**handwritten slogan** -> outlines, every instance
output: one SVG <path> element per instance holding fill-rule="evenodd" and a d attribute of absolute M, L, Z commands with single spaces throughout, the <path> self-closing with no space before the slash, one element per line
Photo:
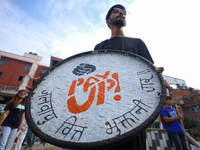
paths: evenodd
<path fill-rule="evenodd" d="M 38 114 L 40 117 L 41 115 L 43 119 L 41 120 L 43 121 L 39 121 L 38 120 L 37 125 L 41 125 L 49 121 L 54 118 L 58 118 L 55 113 L 53 109 L 51 99 L 52 101 L 51 97 L 52 99 L 52 92 L 48 92 L 45 90 L 41 92 L 41 95 L 39 95 L 39 104 L 38 102 L 39 110 Z"/>
<path fill-rule="evenodd" d="M 34 111 L 34 119 L 37 126 L 46 134 L 61 140 L 76 142 L 94 142 L 100 140 L 100 141 L 121 135 L 131 130 L 140 125 L 146 116 L 150 116 L 154 108 L 151 102 L 149 102 L 144 98 L 155 96 L 155 100 L 148 100 L 151 101 L 158 101 L 159 97 L 156 93 L 160 92 L 158 80 L 153 70 L 146 67 L 137 69 L 137 71 L 128 73 L 123 71 L 123 68 L 117 69 L 108 68 L 102 70 L 97 64 L 81 63 L 70 69 L 66 70 L 67 67 L 60 69 L 59 80 L 55 77 L 56 73 L 52 73 L 52 77 L 45 78 L 44 82 L 36 89 L 37 97 L 32 106 L 32 111 Z M 67 80 L 61 78 L 67 74 L 71 75 L 65 79 Z M 134 78 L 135 82 L 128 80 L 127 77 L 131 79 Z M 85 96 L 79 96 L 80 90 Z M 49 85 L 42 86 L 44 83 Z M 55 82 L 51 80 L 55 78 Z M 116 64 L 120 67 L 122 65 Z M 52 82 L 54 85 L 50 86 Z M 63 83 L 66 86 L 62 86 Z"/>
<path fill-rule="evenodd" d="M 122 115 L 112 119 L 113 125 L 111 125 L 109 121 L 105 121 L 107 122 L 105 124 L 109 126 L 106 131 L 107 134 L 113 134 L 113 132 L 118 132 L 118 135 L 122 134 L 121 133 L 121 131 L 119 127 L 117 126 L 122 126 L 122 128 L 127 128 L 125 129 L 132 127 L 134 123 L 137 123 L 135 122 L 140 121 L 140 117 L 141 111 L 143 111 L 147 113 L 149 112 L 144 108 L 151 108 L 151 107 L 141 102 L 141 100 L 133 100 L 134 106 L 133 104 L 134 108 L 129 111 L 123 114 Z M 113 131 L 114 130 L 116 131 Z"/>

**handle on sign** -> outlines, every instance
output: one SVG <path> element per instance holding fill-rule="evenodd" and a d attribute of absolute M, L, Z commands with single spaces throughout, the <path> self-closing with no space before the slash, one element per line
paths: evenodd
<path fill-rule="evenodd" d="M 183 128 L 184 132 L 188 145 L 189 149 L 192 150 L 187 136 L 186 137 L 186 133 L 184 125 L 182 119 L 179 119 Z M 178 114 L 181 114 L 178 109 L 177 104 L 175 104 L 176 109 L 178 112 Z"/>

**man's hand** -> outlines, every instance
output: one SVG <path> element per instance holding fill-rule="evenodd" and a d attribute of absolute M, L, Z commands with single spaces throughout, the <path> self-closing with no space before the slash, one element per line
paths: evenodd
<path fill-rule="evenodd" d="M 29 85 L 25 87 L 29 90 L 33 89 L 32 88 L 32 86 L 29 86 Z"/>
<path fill-rule="evenodd" d="M 183 122 L 184 120 L 184 116 L 182 115 L 182 111 L 180 106 L 176 105 L 176 110 L 177 108 L 178 112 L 181 116 L 180 120 L 181 119 Z"/>
<path fill-rule="evenodd" d="M 156 70 L 154 71 L 161 73 L 165 70 L 164 69 L 163 67 L 156 67 Z M 164 77 L 163 75 L 163 78 L 166 85 L 166 88 L 169 89 L 171 88 L 169 83 Z"/>
<path fill-rule="evenodd" d="M 33 79 L 32 84 L 32 85 L 36 84 L 36 83 L 40 77 L 37 77 Z"/>
<path fill-rule="evenodd" d="M 177 106 L 177 108 L 179 112 L 180 114 L 181 112 L 181 107 L 179 106 Z"/>
<path fill-rule="evenodd" d="M 36 84 L 36 83 L 40 77 L 35 77 L 37 78 L 34 78 L 32 82 L 32 86 L 27 85 L 29 86 L 27 86 L 25 87 L 29 90 L 31 90 L 33 85 Z"/>
<path fill-rule="evenodd" d="M 178 119 L 182 119 L 183 118 L 182 114 L 178 114 L 177 117 Z"/>

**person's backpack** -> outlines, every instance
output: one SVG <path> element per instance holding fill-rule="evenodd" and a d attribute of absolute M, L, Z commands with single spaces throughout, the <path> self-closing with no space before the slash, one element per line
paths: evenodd
<path fill-rule="evenodd" d="M 167 124 L 169 126 L 171 126 L 171 122 L 166 122 L 163 117 L 161 113 L 160 114 L 160 120 L 165 130 L 167 128 Z M 168 116 L 169 118 L 170 116 L 169 115 L 169 111 L 166 106 L 163 107 L 166 109 Z M 172 107 L 176 112 L 178 111 Z"/>

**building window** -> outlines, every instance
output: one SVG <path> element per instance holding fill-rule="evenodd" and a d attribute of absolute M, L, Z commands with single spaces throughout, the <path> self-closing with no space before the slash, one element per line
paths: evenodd
<path fill-rule="evenodd" d="M 189 99 L 188 97 L 188 101 L 193 101 L 193 98 L 191 96 Z"/>
<path fill-rule="evenodd" d="M 4 72 L 0 72 L 0 79 L 2 77 L 3 73 Z"/>
<path fill-rule="evenodd" d="M 41 72 L 42 74 L 46 72 L 47 70 L 46 69 L 42 69 Z"/>
<path fill-rule="evenodd" d="M 0 60 L 0 64 L 3 65 L 7 66 L 9 62 L 4 60 Z"/>
<path fill-rule="evenodd" d="M 195 112 L 194 108 L 190 108 L 191 112 Z"/>
<path fill-rule="evenodd" d="M 19 76 L 18 81 L 22 81 L 23 77 L 24 76 Z"/>
<path fill-rule="evenodd" d="M 32 66 L 24 65 L 23 70 L 28 70 L 29 71 L 31 67 Z"/>
<path fill-rule="evenodd" d="M 191 112 L 200 112 L 200 110 L 199 106 L 195 106 L 190 108 Z"/>
<path fill-rule="evenodd" d="M 200 116 L 194 116 L 194 119 L 198 122 L 200 122 Z"/>

